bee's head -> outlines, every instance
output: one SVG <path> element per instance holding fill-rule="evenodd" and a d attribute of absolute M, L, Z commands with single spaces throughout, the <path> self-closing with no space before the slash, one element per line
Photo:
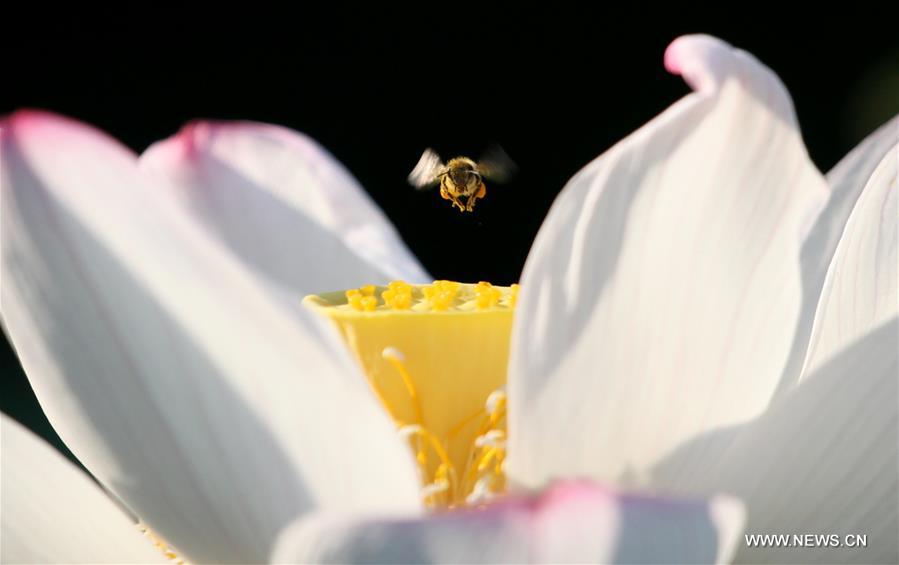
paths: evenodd
<path fill-rule="evenodd" d="M 468 159 L 458 158 L 450 162 L 446 173 L 454 184 L 459 187 L 475 187 L 480 184 L 481 180 L 480 172 L 479 174 L 474 163 Z"/>

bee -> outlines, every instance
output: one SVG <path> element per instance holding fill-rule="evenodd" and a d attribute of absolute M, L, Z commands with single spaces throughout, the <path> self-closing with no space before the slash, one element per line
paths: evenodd
<path fill-rule="evenodd" d="M 495 146 L 478 162 L 466 157 L 456 157 L 444 164 L 437 153 L 429 148 L 424 151 L 419 161 L 408 177 L 409 183 L 419 190 L 425 190 L 439 184 L 441 198 L 451 201 L 453 207 L 458 207 L 461 212 L 472 212 L 478 200 L 486 196 L 485 178 L 495 182 L 505 182 L 514 170 L 516 166 L 501 148 Z"/>

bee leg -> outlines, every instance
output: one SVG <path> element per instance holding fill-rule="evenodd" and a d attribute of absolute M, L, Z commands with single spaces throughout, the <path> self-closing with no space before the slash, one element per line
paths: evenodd
<path fill-rule="evenodd" d="M 464 206 L 459 202 L 458 198 L 442 190 L 441 192 L 444 199 L 450 200 L 453 207 L 459 207 L 462 211 Z"/>
<path fill-rule="evenodd" d="M 466 207 L 467 211 L 472 212 L 477 200 L 483 198 L 486 194 L 486 187 L 484 183 L 481 183 L 479 189 L 468 198 L 467 205 Z"/>
<path fill-rule="evenodd" d="M 458 206 L 464 212 L 464 208 L 459 201 L 458 198 L 451 194 L 449 192 L 442 183 L 440 189 L 440 194 L 442 198 L 446 200 L 450 200 L 454 208 Z"/>

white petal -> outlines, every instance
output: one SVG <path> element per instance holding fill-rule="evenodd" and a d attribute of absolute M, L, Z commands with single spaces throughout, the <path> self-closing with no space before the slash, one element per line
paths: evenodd
<path fill-rule="evenodd" d="M 708 36 L 686 36 L 675 41 L 666 51 L 666 66 L 700 88 L 579 172 L 561 193 L 539 233 L 524 270 L 510 358 L 510 476 L 530 486 L 554 477 L 583 476 L 632 484 L 645 483 L 648 470 L 665 452 L 701 431 L 745 421 L 761 413 L 769 403 L 783 369 L 799 319 L 802 294 L 799 248 L 827 196 L 827 184 L 806 156 L 787 92 L 775 75 L 750 55 Z"/>
<path fill-rule="evenodd" d="M 214 237 L 220 239 L 237 258 L 274 284 L 297 296 L 387 282 L 395 278 L 413 282 L 430 282 L 430 278 L 399 237 L 393 226 L 349 172 L 315 141 L 299 133 L 278 126 L 245 122 L 229 123 L 194 122 L 173 137 L 150 147 L 141 158 L 141 166 L 148 172 L 168 178 L 173 186 L 172 199 Z"/>
<path fill-rule="evenodd" d="M 899 493 L 899 425 L 897 402 L 899 391 L 897 347 L 899 340 L 899 318 L 893 318 L 840 352 L 772 405 L 771 409 L 759 419 L 729 431 L 728 448 L 714 452 L 714 433 L 680 449 L 656 470 L 656 479 L 663 483 L 675 476 L 681 490 L 700 496 L 709 492 L 728 492 L 745 500 L 748 516 L 747 534 L 835 534 L 844 544 L 846 535 L 867 535 L 867 548 L 749 548 L 743 543 L 737 560 L 752 563 L 772 562 L 899 563 L 897 504 Z M 695 453 L 716 453 L 700 461 Z"/>
<path fill-rule="evenodd" d="M 262 291 L 263 286 L 140 173 L 135 156 L 105 135 L 75 122 L 47 114 L 19 113 L 8 119 L 0 137 L 2 167 L 2 309 L 7 331 L 46 414 L 65 443 L 95 476 L 162 536 L 196 562 L 259 561 L 267 556 L 276 533 L 299 514 L 314 508 L 418 508 L 416 473 L 402 444 L 333 331 L 301 309 L 281 308 Z"/>
<path fill-rule="evenodd" d="M 840 194 L 845 202 L 845 213 L 846 217 L 866 182 L 882 160 L 890 151 L 894 151 L 899 138 L 899 116 L 896 116 L 870 135 L 837 164 L 834 168 L 827 173 L 827 180 L 835 194 Z"/>
<path fill-rule="evenodd" d="M 826 207 L 818 218 L 802 248 L 801 258 L 803 277 L 803 301 L 800 321 L 787 365 L 781 380 L 781 391 L 788 391 L 798 382 L 802 365 L 807 353 L 812 326 L 828 267 L 832 261 L 835 250 L 851 213 L 863 189 L 880 163 L 891 153 L 895 170 L 896 146 L 899 141 L 899 117 L 896 117 L 873 133 L 843 159 L 826 177 L 831 189 L 831 194 Z"/>
<path fill-rule="evenodd" d="M 899 483 L 899 378 L 896 267 L 897 228 L 896 169 L 899 158 L 895 144 L 877 163 L 867 166 L 868 176 L 852 180 L 865 188 L 842 187 L 857 194 L 856 202 L 841 237 L 824 286 L 812 336 L 810 355 L 799 386 L 778 399 L 759 420 L 728 430 L 716 430 L 681 447 L 654 472 L 655 483 L 699 496 L 709 492 L 730 492 L 746 500 L 749 515 L 748 533 L 835 534 L 844 542 L 847 535 L 867 535 L 867 548 L 819 549 L 774 548 L 762 549 L 744 547 L 739 559 L 749 562 L 810 562 L 814 561 L 880 563 L 899 562 L 899 547 L 896 542 Z"/>
<path fill-rule="evenodd" d="M 897 314 L 899 299 L 897 292 L 897 260 L 899 201 L 897 194 L 897 167 L 899 163 L 899 119 L 893 122 L 893 144 L 879 162 L 865 183 L 860 177 L 857 182 L 864 187 L 854 207 L 840 239 L 821 294 L 803 373 L 804 378 L 846 347 Z"/>
<path fill-rule="evenodd" d="M 483 508 L 442 513 L 420 520 L 391 517 L 380 518 L 316 516 L 295 523 L 282 533 L 272 561 L 278 563 L 314 562 L 321 563 L 706 563 L 727 561 L 735 548 L 743 522 L 742 506 L 731 498 L 719 497 L 706 501 L 677 501 L 619 495 L 586 483 L 564 483 L 553 487 L 539 497 L 507 499 Z"/>
<path fill-rule="evenodd" d="M 90 479 L 52 448 L 5 414 L 0 414 L 0 441 L 2 448 L 0 471 L 2 494 L 0 513 L 0 563 L 166 563 L 166 559 L 138 529 L 136 524 Z"/>

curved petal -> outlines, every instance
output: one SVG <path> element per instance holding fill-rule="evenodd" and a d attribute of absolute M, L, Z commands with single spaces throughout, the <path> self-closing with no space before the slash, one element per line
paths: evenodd
<path fill-rule="evenodd" d="M 743 548 L 740 558 L 748 562 L 810 562 L 814 561 L 880 563 L 899 562 L 899 546 L 896 542 L 899 484 L 899 320 L 897 286 L 897 164 L 899 157 L 895 146 L 873 170 L 847 222 L 829 270 L 815 322 L 809 355 L 799 386 L 780 397 L 760 419 L 724 432 L 725 437 L 703 436 L 676 450 L 653 474 L 659 485 L 677 485 L 678 490 L 697 496 L 710 492 L 729 492 L 746 500 L 749 516 L 749 533 L 835 533 L 844 544 L 846 535 L 867 535 L 867 547 L 837 549 Z"/>
<path fill-rule="evenodd" d="M 2 454 L 0 476 L 3 496 L 0 511 L 0 563 L 164 563 L 169 562 L 138 529 L 136 525 L 89 478 L 52 448 L 8 416 L 0 412 L 0 436 L 2 440 Z"/>
<path fill-rule="evenodd" d="M 397 518 L 350 518 L 313 516 L 292 525 L 282 533 L 272 561 L 278 563 L 706 563 L 727 561 L 735 548 L 743 523 L 742 505 L 731 499 L 719 496 L 708 501 L 675 501 L 615 494 L 590 484 L 573 482 L 556 485 L 538 497 L 505 500 L 483 508 L 445 513 L 421 520 Z"/>
<path fill-rule="evenodd" d="M 826 273 L 848 219 L 869 179 L 884 159 L 892 159 L 894 166 L 897 159 L 896 147 L 899 142 L 899 117 L 896 117 L 873 133 L 851 152 L 827 174 L 827 180 L 831 188 L 831 194 L 826 207 L 820 215 L 803 245 L 801 257 L 804 290 L 801 318 L 787 365 L 781 380 L 781 391 L 787 391 L 798 382 L 803 362 L 806 357 L 813 323 Z"/>
<path fill-rule="evenodd" d="M 698 497 L 709 492 L 727 492 L 745 500 L 748 516 L 747 534 L 825 534 L 838 536 L 843 548 L 753 547 L 741 545 L 738 561 L 753 563 L 814 562 L 849 563 L 899 563 L 899 547 L 896 542 L 899 483 L 899 420 L 897 404 L 899 393 L 897 346 L 899 339 L 899 318 L 895 317 L 848 346 L 773 404 L 770 410 L 759 419 L 730 431 L 727 446 L 713 457 L 697 459 L 695 452 L 709 452 L 707 443 L 715 438 L 700 438 L 676 451 L 656 471 L 656 479 L 663 484 L 675 479 L 679 489 Z M 866 535 L 867 547 L 848 547 L 845 536 Z"/>
<path fill-rule="evenodd" d="M 745 421 L 764 411 L 774 393 L 796 329 L 802 297 L 799 248 L 828 194 L 826 183 L 807 157 L 787 93 L 777 77 L 750 55 L 708 36 L 685 36 L 670 45 L 665 58 L 667 69 L 682 74 L 697 90 L 580 171 L 561 192 L 540 231 L 526 263 L 513 333 L 510 363 L 510 440 L 508 470 L 513 480 L 534 486 L 554 477 L 579 476 L 637 484 L 647 481 L 649 468 L 676 445 L 702 431 Z"/>
<path fill-rule="evenodd" d="M 843 196 L 845 202 L 844 207 L 844 217 L 848 217 L 849 212 L 865 184 L 879 164 L 891 151 L 895 152 L 897 143 L 899 139 L 899 116 L 896 116 L 872 133 L 827 173 L 826 178 L 834 193 Z"/>
<path fill-rule="evenodd" d="M 894 143 L 873 170 L 866 182 L 859 180 L 864 187 L 854 207 L 840 239 L 822 291 L 803 372 L 803 378 L 850 344 L 864 336 L 896 314 L 899 307 L 899 295 L 897 291 L 897 260 L 899 201 L 897 194 L 897 168 L 899 164 L 899 119 L 894 122 Z"/>
<path fill-rule="evenodd" d="M 215 238 L 219 239 L 238 259 L 276 286 L 295 296 L 383 283 L 397 278 L 411 282 L 430 282 L 430 278 L 402 241 L 391 223 L 346 169 L 312 139 L 283 127 L 246 122 L 227 123 L 193 122 L 172 138 L 154 144 L 140 157 L 143 170 L 163 176 L 172 183 L 171 198 Z"/>
<path fill-rule="evenodd" d="M 59 435 L 91 472 L 157 532 L 193 560 L 201 562 L 255 562 L 265 558 L 276 533 L 297 515 L 314 508 L 418 508 L 418 482 L 407 451 L 332 330 L 298 307 L 288 309 L 264 293 L 264 286 L 174 206 L 138 170 L 135 156 L 110 138 L 87 126 L 48 114 L 29 112 L 8 117 L 0 134 L 2 169 L 2 309 L 5 326 L 40 402 Z"/>

